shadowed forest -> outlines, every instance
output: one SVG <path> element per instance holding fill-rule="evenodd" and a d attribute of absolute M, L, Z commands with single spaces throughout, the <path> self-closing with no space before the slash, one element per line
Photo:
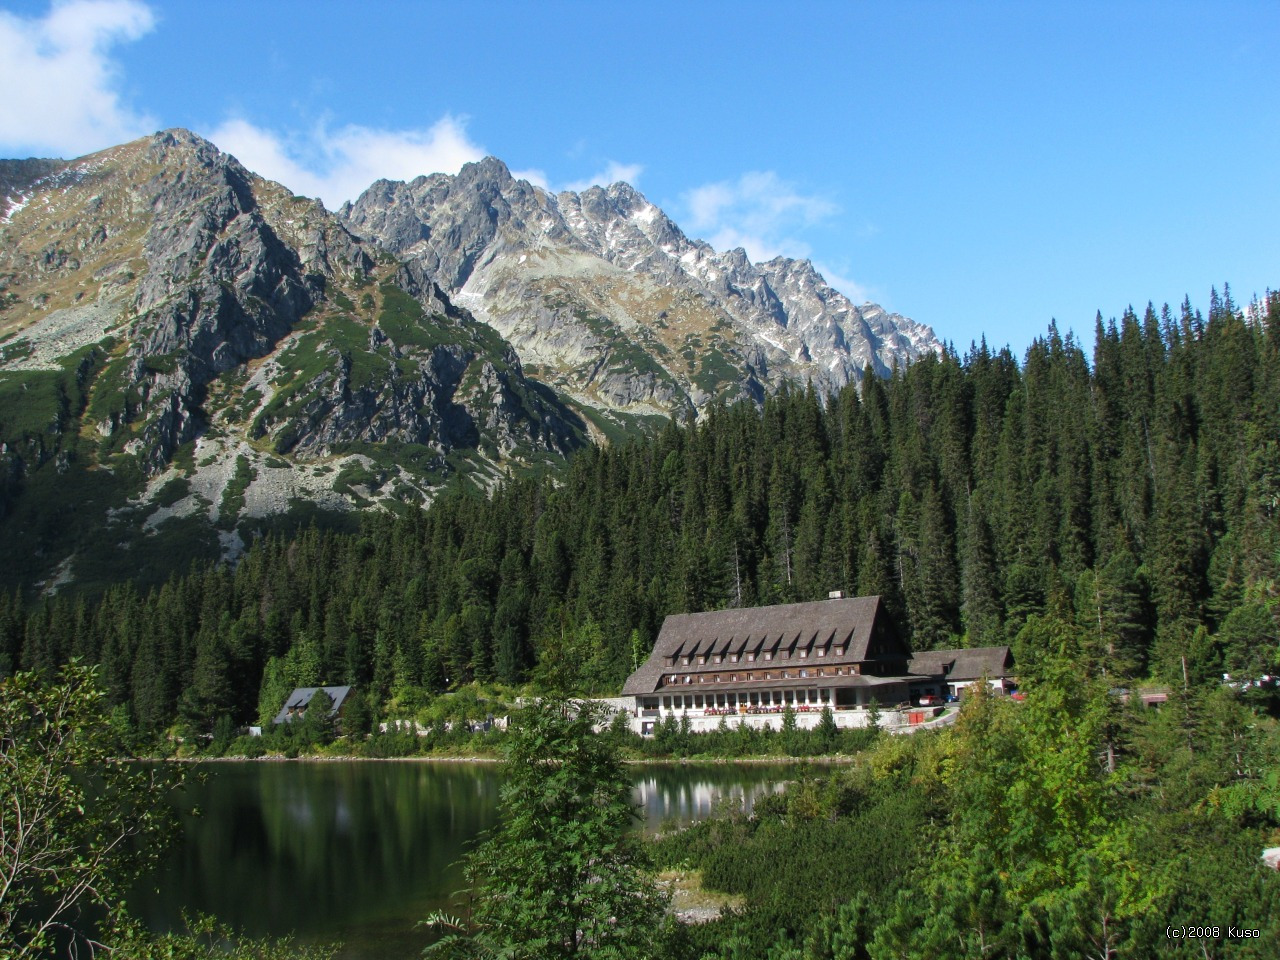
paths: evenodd
<path fill-rule="evenodd" d="M 1010 643 L 1030 616 L 1049 611 L 1084 628 L 1101 671 L 1121 685 L 1131 678 L 1194 679 L 1275 672 L 1280 555 L 1280 296 L 1243 311 L 1215 292 L 1209 315 L 1151 309 L 1099 326 L 1093 359 L 1054 329 L 1031 347 L 1023 364 L 983 345 L 922 360 L 884 381 L 873 377 L 822 402 L 811 390 L 783 392 L 763 406 L 714 407 L 697 424 L 671 424 L 654 436 L 583 452 L 561 477 L 512 480 L 489 497 L 454 493 L 424 512 L 367 515 L 357 535 L 312 530 L 260 539 L 236 566 L 200 565 L 145 593 L 123 582 L 100 597 L 0 598 L 0 670 L 48 670 L 72 657 L 100 665 L 110 699 L 142 733 L 155 733 L 178 721 L 206 731 L 222 715 L 243 724 L 296 684 L 357 683 L 377 708 L 472 681 L 537 684 L 580 692 L 612 692 L 647 652 L 663 617 L 670 613 L 821 598 L 830 590 L 881 595 L 914 648 Z"/>

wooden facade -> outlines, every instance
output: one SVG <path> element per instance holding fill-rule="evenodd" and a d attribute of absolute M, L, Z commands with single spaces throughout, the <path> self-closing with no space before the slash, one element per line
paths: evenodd
<path fill-rule="evenodd" d="M 1010 667 L 1008 647 L 931 652 L 914 657 L 883 610 L 880 598 L 873 596 L 667 616 L 648 660 L 625 681 L 623 697 L 634 698 L 634 716 L 655 718 L 673 712 L 704 716 L 779 713 L 790 707 L 798 712 L 864 709 L 874 701 L 885 708 L 907 703 L 918 692 L 954 692 L 955 686 L 986 676 L 1003 681 Z"/>

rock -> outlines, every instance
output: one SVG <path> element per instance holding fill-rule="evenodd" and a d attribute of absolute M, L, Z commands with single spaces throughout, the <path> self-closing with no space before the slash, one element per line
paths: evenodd
<path fill-rule="evenodd" d="M 338 212 L 352 231 L 419 266 L 449 294 L 513 343 L 525 364 L 536 364 L 579 396 L 606 409 L 669 412 L 703 406 L 714 398 L 759 400 L 785 382 L 812 382 L 832 390 L 858 380 L 867 366 L 884 376 L 892 367 L 941 348 L 930 328 L 868 303 L 858 307 L 829 285 L 809 262 L 779 258 L 757 265 L 740 248 L 719 253 L 706 243 L 688 238 L 666 215 L 625 182 L 554 195 L 515 178 L 499 160 L 488 158 L 463 167 L 457 176 L 438 174 L 404 183 L 381 181 Z"/>

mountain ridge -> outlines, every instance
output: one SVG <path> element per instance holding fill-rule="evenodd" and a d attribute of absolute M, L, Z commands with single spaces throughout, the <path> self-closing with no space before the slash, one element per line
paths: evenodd
<path fill-rule="evenodd" d="M 755 265 L 741 248 L 719 252 L 704 241 L 690 239 L 668 215 L 626 182 L 556 194 L 514 177 L 502 161 L 489 156 L 452 175 L 436 173 L 405 182 L 381 180 L 336 212 L 349 229 L 399 256 L 422 264 L 450 295 L 509 339 L 527 362 L 572 396 L 608 410 L 672 411 L 700 409 L 714 397 L 761 399 L 784 381 L 812 380 L 825 391 L 859 381 L 867 367 L 884 376 L 894 365 L 942 348 L 931 329 L 869 302 L 859 307 L 828 284 L 809 261 L 780 257 Z M 640 351 L 643 370 L 619 371 L 611 359 L 619 340 L 633 357 Z"/>
<path fill-rule="evenodd" d="M 99 540 L 132 543 L 193 519 L 217 531 L 217 550 L 234 557 L 252 534 L 253 522 L 307 505 L 340 510 L 372 503 L 390 507 L 425 503 L 460 471 L 483 488 L 521 466 L 560 461 L 584 442 L 585 426 L 551 391 L 526 378 L 511 345 L 457 307 L 424 272 L 351 235 L 323 205 L 249 172 L 238 161 L 188 131 L 171 130 L 68 162 L 11 165 L 0 240 L 0 538 L 15 550 L 38 541 L 49 576 L 83 552 L 87 529 Z M 73 507 L 65 497 L 83 487 Z"/>
<path fill-rule="evenodd" d="M 383 180 L 338 213 L 259 176 L 190 130 L 173 129 L 76 159 L 0 161 L 0 547 L 34 552 L 31 577 L 52 586 L 118 566 L 123 552 L 165 554 L 154 545 L 169 537 L 193 550 L 235 557 L 270 518 L 374 506 L 398 511 L 427 503 L 458 478 L 486 490 L 513 472 L 560 464 L 590 438 L 605 440 L 701 411 L 711 400 L 760 402 L 785 384 L 810 380 L 831 388 L 860 374 L 852 348 L 897 332 L 893 315 L 851 306 L 807 262 L 778 259 L 754 266 L 741 250 L 719 254 L 702 241 L 689 240 L 667 215 L 627 183 L 554 196 L 514 177 L 496 158 L 402 184 Z M 793 308 L 808 296 L 813 315 L 801 318 Z"/>

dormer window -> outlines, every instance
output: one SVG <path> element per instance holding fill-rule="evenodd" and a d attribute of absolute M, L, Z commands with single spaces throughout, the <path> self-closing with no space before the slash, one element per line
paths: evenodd
<path fill-rule="evenodd" d="M 817 649 L 817 657 L 824 657 L 826 654 L 826 648 L 825 647 Z"/>
<path fill-rule="evenodd" d="M 845 647 L 842 646 L 837 648 L 835 652 L 837 656 L 843 656 L 845 653 Z"/>
<path fill-rule="evenodd" d="M 739 659 L 739 654 L 735 653 L 731 655 L 731 662 L 736 663 Z"/>
<path fill-rule="evenodd" d="M 748 662 L 753 662 L 755 659 L 755 653 L 748 653 L 747 658 Z"/>
<path fill-rule="evenodd" d="M 807 649 L 805 650 L 801 650 L 799 653 L 800 658 L 807 658 L 808 653 Z"/>
<path fill-rule="evenodd" d="M 721 655 L 716 655 L 715 658 L 714 662 L 718 664 L 722 662 L 723 660 L 723 656 Z"/>
<path fill-rule="evenodd" d="M 764 655 L 764 659 L 767 660 L 771 660 L 773 655 L 772 652 L 765 652 Z"/>
<path fill-rule="evenodd" d="M 698 657 L 698 663 L 701 665 L 705 665 L 707 659 L 705 655 Z"/>
<path fill-rule="evenodd" d="M 690 663 L 690 658 L 689 656 L 685 656 L 682 661 L 683 665 L 689 665 Z"/>

